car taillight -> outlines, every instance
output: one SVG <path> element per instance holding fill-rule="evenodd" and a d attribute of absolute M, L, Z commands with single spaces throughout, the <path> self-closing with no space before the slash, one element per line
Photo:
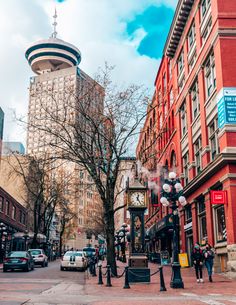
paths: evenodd
<path fill-rule="evenodd" d="M 20 261 L 25 262 L 23 261 L 28 261 L 28 258 L 20 258 Z"/>
<path fill-rule="evenodd" d="M 10 259 L 6 258 L 4 258 L 3 262 L 5 263 L 10 262 Z"/>
<path fill-rule="evenodd" d="M 84 258 L 82 256 L 82 262 L 84 262 Z"/>
<path fill-rule="evenodd" d="M 41 253 L 38 257 L 44 257 Z"/>

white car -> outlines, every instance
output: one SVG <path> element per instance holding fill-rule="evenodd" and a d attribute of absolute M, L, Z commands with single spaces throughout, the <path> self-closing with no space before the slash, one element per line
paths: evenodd
<path fill-rule="evenodd" d="M 47 267 L 48 265 L 48 258 L 45 253 L 43 249 L 30 249 L 28 250 L 33 258 L 35 266 L 36 265 L 41 265 L 43 267 Z"/>
<path fill-rule="evenodd" d="M 60 266 L 61 271 L 63 271 L 69 269 L 74 269 L 81 270 L 85 271 L 87 268 L 87 259 L 83 251 L 67 251 L 64 255 L 61 261 L 61 268 Z"/>

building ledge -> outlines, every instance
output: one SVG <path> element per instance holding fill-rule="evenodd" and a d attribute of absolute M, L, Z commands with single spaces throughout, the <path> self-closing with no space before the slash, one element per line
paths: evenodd
<path fill-rule="evenodd" d="M 175 55 L 175 53 L 177 49 L 183 32 L 187 21 L 194 2 L 194 0 L 179 0 L 171 26 L 165 46 L 164 50 L 164 54 L 172 59 Z"/>

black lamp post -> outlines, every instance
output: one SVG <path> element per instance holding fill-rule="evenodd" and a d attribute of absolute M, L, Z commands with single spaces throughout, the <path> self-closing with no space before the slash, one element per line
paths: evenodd
<path fill-rule="evenodd" d="M 172 211 L 173 227 L 173 240 L 172 263 L 172 271 L 171 282 L 170 284 L 171 288 L 184 288 L 184 284 L 182 280 L 181 273 L 181 267 L 179 261 L 179 223 L 178 208 L 177 201 L 183 206 L 185 206 L 187 202 L 183 194 L 183 188 L 181 184 L 179 179 L 176 178 L 176 173 L 170 171 L 169 175 L 169 179 L 166 179 L 162 189 L 160 201 L 163 206 L 170 206 Z"/>
<path fill-rule="evenodd" d="M 24 241 L 24 245 L 25 251 L 29 250 L 27 248 L 28 244 L 27 246 L 27 240 L 29 240 L 29 235 L 27 230 L 26 229 L 24 236 L 23 234 Z"/>
<path fill-rule="evenodd" d="M 2 239 L 4 235 L 6 238 L 7 233 L 7 229 L 4 223 L 0 223 L 0 259 L 2 262 L 5 255 L 4 256 L 5 252 L 4 254 L 5 250 L 5 247 L 3 251 L 3 243 Z"/>
<path fill-rule="evenodd" d="M 120 235 L 121 239 L 123 239 L 121 243 L 122 260 L 122 262 L 126 263 L 127 262 L 126 257 L 126 235 L 128 231 L 127 228 L 127 224 L 125 223 L 123 223 L 120 230 L 119 231 L 119 237 Z"/>
<path fill-rule="evenodd" d="M 115 238 L 116 244 L 115 245 L 117 250 L 116 253 L 116 259 L 119 260 L 119 254 L 120 240 L 119 231 L 116 231 Z"/>

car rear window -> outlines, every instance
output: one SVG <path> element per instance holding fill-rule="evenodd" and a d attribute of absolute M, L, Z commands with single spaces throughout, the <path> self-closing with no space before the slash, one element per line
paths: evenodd
<path fill-rule="evenodd" d="M 77 252 L 73 255 L 77 256 L 81 256 L 79 257 L 83 256 L 83 253 L 81 252 Z"/>
<path fill-rule="evenodd" d="M 95 254 L 95 251 L 96 253 L 95 248 L 83 248 L 83 251 L 86 252 L 94 252 Z"/>
<path fill-rule="evenodd" d="M 41 250 L 32 250 L 30 251 L 31 255 L 37 255 L 41 254 Z"/>
<path fill-rule="evenodd" d="M 26 252 L 10 252 L 8 255 L 8 257 L 26 257 L 27 256 Z"/>
<path fill-rule="evenodd" d="M 70 251 L 71 252 L 67 252 L 63 255 L 66 256 L 70 256 L 75 255 L 74 252 Z"/>

